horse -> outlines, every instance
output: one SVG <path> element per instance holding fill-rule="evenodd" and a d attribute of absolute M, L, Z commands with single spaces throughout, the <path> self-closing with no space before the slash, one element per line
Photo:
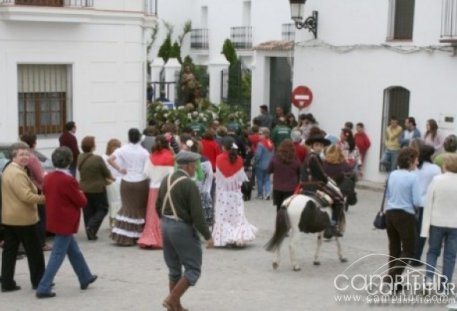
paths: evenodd
<path fill-rule="evenodd" d="M 294 271 L 300 271 L 301 268 L 296 258 L 296 250 L 300 231 L 305 232 L 316 232 L 315 230 L 305 231 L 303 223 L 309 223 L 310 219 L 305 219 L 309 213 L 304 211 L 312 210 L 316 214 L 317 218 L 311 220 L 312 222 L 316 221 L 316 224 L 323 223 L 319 228 L 316 227 L 317 233 L 317 248 L 315 252 L 313 264 L 320 265 L 319 256 L 320 249 L 323 241 L 322 235 L 325 228 L 329 222 L 329 218 L 327 213 L 322 211 L 314 199 L 309 196 L 302 194 L 298 194 L 287 198 L 283 203 L 276 217 L 276 226 L 274 234 L 265 246 L 266 250 L 274 252 L 274 256 L 272 265 L 274 270 L 278 270 L 280 259 L 280 247 L 285 238 L 289 233 L 289 246 L 290 260 Z M 347 262 L 347 260 L 342 254 L 342 248 L 339 238 L 335 237 L 337 248 L 337 252 L 340 262 Z M 344 229 L 344 211 L 343 216 L 340 222 L 341 229 Z M 325 216 L 327 220 L 324 220 Z"/>

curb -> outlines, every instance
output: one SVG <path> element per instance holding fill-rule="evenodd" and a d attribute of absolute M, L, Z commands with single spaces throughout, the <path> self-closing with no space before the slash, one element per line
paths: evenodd
<path fill-rule="evenodd" d="M 363 180 L 359 181 L 358 181 L 356 185 L 356 189 L 369 190 L 379 192 L 383 192 L 384 190 L 384 183 L 374 182 L 367 181 Z"/>

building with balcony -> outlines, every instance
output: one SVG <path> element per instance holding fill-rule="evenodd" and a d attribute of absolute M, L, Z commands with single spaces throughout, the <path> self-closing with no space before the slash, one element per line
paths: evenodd
<path fill-rule="evenodd" d="M 313 103 L 303 111 L 313 113 L 322 128 L 331 134 L 338 136 L 345 121 L 363 122 L 372 142 L 365 164 L 364 177 L 369 180 L 380 181 L 385 179 L 385 174 L 379 166 L 379 161 L 383 151 L 383 135 L 389 118 L 394 115 L 403 121 L 407 116 L 415 116 L 418 129 L 424 134 L 426 130 L 426 120 L 435 119 L 438 123 L 441 134 L 445 136 L 456 131 L 457 111 L 455 100 L 457 96 L 457 60 L 453 46 L 457 41 L 457 1 L 453 0 L 438 1 L 434 0 L 354 0 L 348 1 L 330 0 L 326 1 L 308 0 L 305 7 L 305 19 L 315 9 L 319 14 L 317 41 L 307 30 L 295 31 L 294 70 L 293 86 L 306 85 L 313 91 Z"/>
<path fill-rule="evenodd" d="M 155 0 L 120 0 L 112 1 L 90 0 L 0 0 L 0 103 L 2 112 L 0 116 L 0 142 L 16 141 L 21 133 L 32 132 L 38 134 L 38 148 L 49 154 L 59 144 L 57 139 L 66 121 L 73 120 L 77 123 L 79 139 L 87 135 L 95 135 L 101 154 L 107 140 L 114 137 L 127 141 L 127 130 L 132 127 L 144 128 L 146 120 L 146 48 L 149 29 L 157 23 L 157 4 Z"/>
<path fill-rule="evenodd" d="M 263 44 L 274 41 L 283 46 L 282 40 L 290 41 L 293 37 L 294 29 L 283 25 L 290 23 L 289 3 L 285 0 L 233 0 L 229 1 L 215 0 L 169 0 L 158 2 L 160 20 L 167 22 L 174 26 L 174 40 L 180 33 L 186 20 L 192 21 L 192 33 L 184 39 L 181 56 L 190 55 L 196 64 L 207 66 L 210 79 L 209 98 L 211 102 L 218 103 L 224 98 L 226 90 L 226 75 L 220 73 L 228 68 L 228 63 L 221 53 L 224 41 L 229 38 L 234 45 L 241 60 L 244 68 L 252 71 L 251 115 L 256 116 L 259 112 L 259 106 L 263 104 L 270 105 L 271 110 L 278 106 L 290 107 L 291 77 L 291 59 L 293 47 L 290 43 L 287 51 L 274 45 L 265 50 Z M 163 23 L 159 23 L 159 34 L 150 55 L 152 62 L 156 58 L 158 49 L 163 42 L 166 32 Z M 270 85 L 275 85 L 275 91 L 270 91 Z"/>

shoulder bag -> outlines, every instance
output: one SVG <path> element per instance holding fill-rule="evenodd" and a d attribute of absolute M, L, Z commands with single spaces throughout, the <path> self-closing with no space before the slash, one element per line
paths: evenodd
<path fill-rule="evenodd" d="M 376 213 L 373 223 L 375 229 L 382 229 L 380 230 L 386 229 L 386 223 L 385 216 L 384 207 L 386 196 L 387 189 L 388 185 L 388 179 L 387 179 L 381 204 L 380 210 Z"/>

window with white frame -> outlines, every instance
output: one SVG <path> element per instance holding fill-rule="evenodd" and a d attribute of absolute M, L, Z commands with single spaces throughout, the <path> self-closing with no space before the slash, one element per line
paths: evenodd
<path fill-rule="evenodd" d="M 390 0 L 389 11 L 389 27 L 387 39 L 390 40 L 412 40 L 413 36 L 414 14 L 415 0 Z"/>
<path fill-rule="evenodd" d="M 30 132 L 37 134 L 56 134 L 61 132 L 65 123 L 67 118 L 67 114 L 71 109 L 72 98 L 71 91 L 71 65 L 39 65 L 26 64 L 18 66 L 18 106 L 19 134 Z"/>

